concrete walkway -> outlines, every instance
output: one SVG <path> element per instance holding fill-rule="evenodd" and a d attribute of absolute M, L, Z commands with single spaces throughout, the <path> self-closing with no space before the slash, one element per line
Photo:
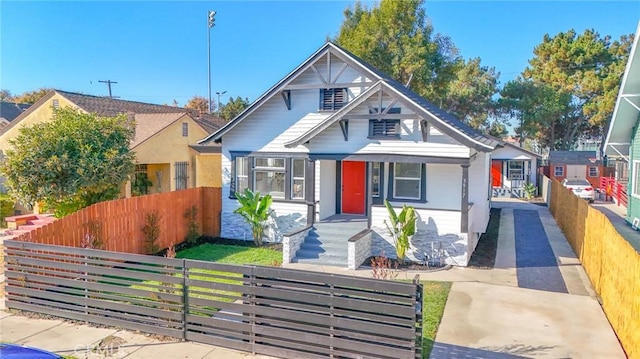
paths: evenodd
<path fill-rule="evenodd" d="M 411 279 L 417 274 L 424 280 L 449 281 L 453 283 L 431 356 L 435 359 L 456 358 L 490 358 L 625 358 L 624 353 L 597 300 L 586 274 L 547 208 L 515 200 L 505 199 L 494 202 L 494 206 L 502 208 L 499 239 L 494 269 L 457 268 L 431 273 L 402 272 L 399 278 Z M 0 336 L 2 341 L 34 346 L 79 358 L 104 358 L 107 352 L 114 358 L 263 358 L 246 353 L 197 343 L 176 341 L 164 342 L 147 335 L 114 329 L 106 329 L 66 323 L 60 320 L 31 319 L 0 311 Z M 525 282 L 544 282 L 546 270 L 530 270 L 538 267 L 535 260 L 524 261 L 528 266 L 519 268 L 518 251 L 517 233 L 525 240 L 540 240 L 551 248 L 554 261 L 545 260 L 540 266 L 558 271 L 566 289 L 561 292 L 526 288 L 520 288 L 526 283 L 519 283 L 524 268 L 527 272 Z M 294 263 L 286 266 L 293 268 L 366 277 L 371 277 L 371 271 L 367 269 L 352 271 L 343 268 Z M 113 346 L 97 352 L 88 351 L 109 336 L 119 337 Z M 536 222 L 536 217 L 541 225 L 536 233 L 527 228 L 528 222 Z M 522 210 L 529 221 L 515 221 L 514 214 Z M 520 251 L 521 255 L 540 255 L 535 251 Z"/>

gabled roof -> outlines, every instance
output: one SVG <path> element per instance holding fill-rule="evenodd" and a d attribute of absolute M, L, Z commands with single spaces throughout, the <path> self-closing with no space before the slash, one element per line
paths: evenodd
<path fill-rule="evenodd" d="M 538 158 L 542 158 L 542 156 L 536 153 L 511 143 L 503 140 L 499 140 L 501 145 L 502 146 L 511 148 L 531 156 Z"/>
<path fill-rule="evenodd" d="M 550 164 L 560 164 L 579 165 L 598 164 L 599 162 L 596 157 L 596 151 L 550 151 L 548 160 Z"/>
<path fill-rule="evenodd" d="M 31 105 L 27 104 L 19 104 L 19 103 L 0 101 L 0 118 L 3 118 L 10 122 L 17 117 L 23 112 Z"/>
<path fill-rule="evenodd" d="M 126 113 L 142 114 L 149 113 L 163 113 L 168 114 L 183 113 L 187 113 L 209 133 L 219 129 L 222 125 L 222 120 L 218 121 L 216 117 L 209 115 L 201 115 L 195 110 L 177 107 L 116 99 L 83 94 L 58 90 L 53 90 L 23 112 L 13 121 L 6 127 L 1 130 L 0 134 L 7 131 L 12 127 L 17 125 L 22 119 L 26 117 L 36 109 L 48 102 L 56 93 L 65 98 L 84 111 L 106 117 Z"/>
<path fill-rule="evenodd" d="M 136 129 L 135 130 L 135 136 L 130 146 L 133 149 L 181 118 L 188 114 L 184 113 L 159 113 L 155 114 L 135 114 Z"/>
<path fill-rule="evenodd" d="M 617 99 L 612 118 L 605 141 L 604 151 L 607 156 L 628 158 L 633 127 L 634 127 L 638 119 L 640 112 L 640 49 L 638 49 L 640 38 L 640 21 L 633 42 Z"/>
<path fill-rule="evenodd" d="M 216 132 L 199 142 L 204 143 L 221 139 L 223 135 L 234 127 L 263 103 L 277 94 L 300 74 L 310 67 L 317 59 L 329 52 L 367 75 L 376 83 L 370 88 L 361 94 L 353 101 L 295 140 L 288 143 L 289 147 L 294 147 L 309 140 L 335 122 L 358 104 L 362 103 L 362 98 L 367 98 L 375 92 L 380 90 L 392 92 L 406 101 L 416 113 L 422 116 L 441 131 L 463 143 L 482 151 L 490 151 L 500 145 L 499 141 L 484 135 L 475 130 L 452 115 L 444 111 L 395 80 L 380 71 L 348 51 L 333 43 L 327 42 L 299 66 L 272 87 L 246 109 L 235 118 Z"/>

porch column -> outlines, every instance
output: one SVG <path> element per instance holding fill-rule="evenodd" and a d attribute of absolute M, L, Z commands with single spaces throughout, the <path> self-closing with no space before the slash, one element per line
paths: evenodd
<path fill-rule="evenodd" d="M 461 164 L 462 172 L 461 195 L 461 233 L 468 233 L 469 213 L 468 185 L 469 179 L 469 168 L 470 164 Z"/>
<path fill-rule="evenodd" d="M 368 222 L 367 228 L 371 228 L 372 222 L 372 218 L 371 207 L 373 203 L 372 190 L 372 172 L 373 162 L 366 162 L 366 187 L 365 185 L 366 193 L 366 202 L 365 213 L 367 216 L 367 224 Z"/>
<path fill-rule="evenodd" d="M 305 163 L 306 168 L 305 169 L 306 176 L 305 177 L 305 195 L 307 207 L 307 225 L 313 225 L 315 218 L 316 207 L 315 192 L 315 175 L 316 177 L 315 168 L 316 161 L 308 159 Z"/>

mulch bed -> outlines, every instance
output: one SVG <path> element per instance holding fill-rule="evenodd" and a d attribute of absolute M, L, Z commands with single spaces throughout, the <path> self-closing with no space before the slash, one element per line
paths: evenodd
<path fill-rule="evenodd" d="M 405 260 L 403 263 L 399 263 L 396 259 L 388 259 L 388 265 L 389 269 L 405 270 L 418 271 L 432 271 L 441 270 L 450 267 L 450 265 L 426 265 L 422 263 L 418 263 Z M 362 266 L 367 267 L 372 267 L 372 263 L 380 257 L 373 256 L 368 258 L 363 262 Z"/>
<path fill-rule="evenodd" d="M 490 269 L 494 267 L 496 254 L 500 223 L 501 209 L 499 208 L 492 208 L 490 214 L 490 219 L 487 227 L 487 231 L 483 234 L 481 236 L 474 252 L 468 264 L 468 267 L 473 267 L 477 268 Z"/>

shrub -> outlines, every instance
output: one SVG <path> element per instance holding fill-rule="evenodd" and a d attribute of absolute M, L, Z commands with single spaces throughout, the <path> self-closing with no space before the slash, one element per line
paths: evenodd
<path fill-rule="evenodd" d="M 406 253 L 406 251 L 409 247 L 409 237 L 415 233 L 416 214 L 414 208 L 405 204 L 404 203 L 402 209 L 398 215 L 388 200 L 385 200 L 385 205 L 388 211 L 390 224 L 385 220 L 384 222 L 390 234 L 393 238 L 398 262 L 403 263 Z"/>
<path fill-rule="evenodd" d="M 154 254 L 160 250 L 159 246 L 157 242 L 160 235 L 160 228 L 161 216 L 157 210 L 146 213 L 145 216 L 145 225 L 142 227 L 142 231 L 145 237 L 145 251 L 149 254 Z"/>
<path fill-rule="evenodd" d="M 187 229 L 186 242 L 190 244 L 195 244 L 198 238 L 200 237 L 198 221 L 197 220 L 198 209 L 196 205 L 194 205 L 189 208 L 185 212 L 184 216 L 187 221 Z"/>
<path fill-rule="evenodd" d="M 261 246 L 264 232 L 264 227 L 270 215 L 270 207 L 272 203 L 272 199 L 271 195 L 261 196 L 260 192 L 254 192 L 249 189 L 245 189 L 244 193 L 236 193 L 236 197 L 240 205 L 240 207 L 233 212 L 241 215 L 249 225 L 251 228 L 254 241 L 257 246 Z"/>

